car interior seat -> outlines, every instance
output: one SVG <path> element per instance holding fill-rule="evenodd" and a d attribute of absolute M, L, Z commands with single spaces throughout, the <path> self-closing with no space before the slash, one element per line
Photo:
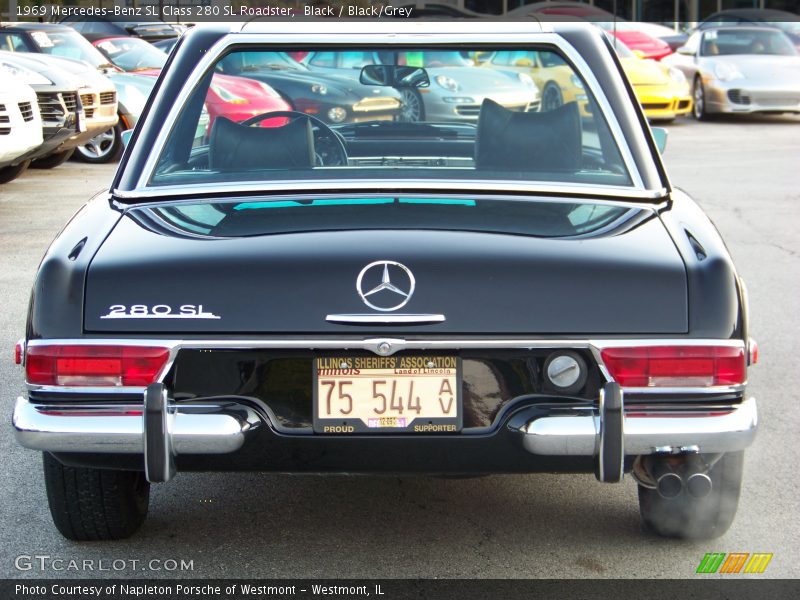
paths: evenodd
<path fill-rule="evenodd" d="M 582 162 L 582 136 L 580 115 L 576 102 L 569 102 L 553 110 L 545 112 L 517 112 L 507 109 L 490 99 L 484 99 L 479 114 L 475 152 L 475 169 L 540 171 L 563 170 L 578 170 Z"/>
<path fill-rule="evenodd" d="M 219 115 L 214 121 L 209 138 L 209 167 L 214 170 L 286 169 L 291 168 L 312 168 L 315 164 L 315 155 L 312 128 L 309 119 L 299 117 L 280 127 L 263 127 L 242 125 Z"/>

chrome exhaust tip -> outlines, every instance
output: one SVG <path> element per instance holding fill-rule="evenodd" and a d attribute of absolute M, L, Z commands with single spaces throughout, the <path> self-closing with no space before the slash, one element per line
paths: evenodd
<path fill-rule="evenodd" d="M 677 473 L 671 472 L 667 472 L 660 476 L 656 481 L 656 488 L 660 496 L 664 498 L 675 498 L 682 492 L 683 486 L 683 480 Z"/>
<path fill-rule="evenodd" d="M 686 481 L 687 490 L 690 495 L 695 498 L 702 498 L 707 496 L 711 493 L 713 485 L 710 477 L 704 473 L 693 473 Z"/>

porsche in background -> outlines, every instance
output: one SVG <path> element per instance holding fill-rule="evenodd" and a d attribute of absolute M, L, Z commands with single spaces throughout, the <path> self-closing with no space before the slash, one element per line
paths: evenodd
<path fill-rule="evenodd" d="M 718 113 L 765 113 L 800 112 L 800 54 L 782 30 L 758 26 L 734 26 L 694 32 L 686 45 L 663 62 L 681 70 L 692 85 L 694 106 L 693 114 L 699 121 Z"/>
<path fill-rule="evenodd" d="M 545 111 L 552 110 L 566 103 L 576 102 L 583 118 L 591 115 L 588 98 L 581 80 L 567 64 L 556 55 L 549 53 L 543 53 L 521 49 L 517 50 L 503 50 L 492 54 L 490 58 L 482 62 L 480 66 L 523 73 L 531 77 L 538 87 L 541 98 L 540 110 Z"/>
<path fill-rule="evenodd" d="M 423 52 L 388 51 L 376 52 L 333 52 L 324 50 L 311 53 L 303 60 L 314 73 L 344 74 L 357 82 L 361 68 L 366 65 L 398 65 L 424 68 L 428 74 L 431 85 L 424 87 L 407 86 L 398 88 L 402 98 L 402 109 L 398 119 L 408 122 L 431 121 L 435 122 L 462 121 L 473 122 L 477 120 L 483 100 L 491 94 L 493 101 L 508 109 L 519 112 L 538 111 L 541 99 L 539 91 L 531 76 L 526 73 L 509 70 L 490 70 L 480 68 L 456 50 L 427 50 Z"/>
<path fill-rule="evenodd" d="M 395 90 L 361 84 L 356 71 L 354 75 L 343 74 L 337 69 L 329 69 L 327 73 L 318 69 L 311 70 L 306 65 L 291 58 L 285 51 L 234 53 L 217 64 L 216 72 L 228 75 L 235 75 L 257 80 L 267 84 L 287 102 L 291 109 L 317 118 L 328 124 L 382 120 L 394 120 L 399 113 L 401 105 L 401 95 Z"/>
<path fill-rule="evenodd" d="M 0 63 L 0 183 L 6 183 L 16 178 L 26 170 L 30 162 L 28 154 L 42 144 L 43 139 L 42 124 L 35 91 L 21 78 L 14 75 Z"/>
<path fill-rule="evenodd" d="M 777 28 L 785 33 L 800 52 L 800 16 L 786 11 L 771 9 L 742 8 L 744 9 L 729 9 L 714 13 L 698 24 L 697 30 L 705 30 L 717 27 L 740 26 L 761 26 Z"/>
<path fill-rule="evenodd" d="M 625 73 L 630 81 L 648 119 L 655 121 L 672 121 L 678 116 L 690 113 L 692 108 L 692 97 L 689 83 L 681 70 L 654 60 L 643 59 L 636 55 L 623 43 L 619 39 L 611 41 L 620 58 Z"/>

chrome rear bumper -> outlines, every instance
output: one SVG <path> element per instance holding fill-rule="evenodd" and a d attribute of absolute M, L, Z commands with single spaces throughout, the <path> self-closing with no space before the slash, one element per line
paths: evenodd
<path fill-rule="evenodd" d="M 668 452 L 673 453 L 686 452 L 721 453 L 743 450 L 753 442 L 757 428 L 757 406 L 754 397 L 739 404 L 722 407 L 696 407 L 664 408 L 656 406 L 640 407 L 624 407 L 623 434 L 624 454 L 633 456 Z M 532 454 L 566 456 L 593 456 L 599 453 L 602 424 L 599 412 L 591 408 L 563 410 L 558 416 L 546 416 L 530 421 L 524 429 L 524 447 Z"/>
<path fill-rule="evenodd" d="M 56 407 L 52 404 L 42 405 L 32 403 L 26 398 L 18 397 L 13 412 L 13 424 L 17 441 L 24 447 L 50 452 L 144 454 L 144 422 L 142 405 L 65 405 Z M 257 413 L 242 405 L 230 402 L 217 404 L 188 404 L 171 407 L 167 420 L 172 450 L 176 454 L 222 454 L 234 452 L 242 446 L 247 432 L 263 423 Z"/>
<path fill-rule="evenodd" d="M 484 438 L 492 448 L 490 438 L 511 435 L 521 438 L 521 448 L 534 455 L 557 457 L 594 457 L 597 477 L 602 481 L 613 482 L 622 480 L 626 456 L 691 453 L 715 454 L 742 450 L 752 443 L 757 429 L 757 407 L 754 399 L 724 406 L 661 405 L 625 406 L 619 386 L 614 382 L 606 384 L 596 406 L 537 405 L 522 409 L 507 421 L 517 420 L 519 425 L 500 428 L 490 436 L 458 435 L 452 441 L 459 448 L 472 448 Z M 149 481 L 168 481 L 175 472 L 174 455 L 222 455 L 240 451 L 248 433 L 267 424 L 267 417 L 234 400 L 208 399 L 194 403 L 174 403 L 159 384 L 153 384 L 157 389 L 150 396 L 153 401 L 127 404 L 42 404 L 20 397 L 15 404 L 13 422 L 17 441 L 27 448 L 58 453 L 93 454 L 138 454 L 143 456 Z M 439 448 L 444 436 L 379 439 L 384 446 L 389 442 L 403 453 L 413 446 L 432 444 Z M 343 435 L 335 440 L 322 436 L 298 436 L 292 444 L 330 445 L 339 450 L 353 445 Z M 515 461 L 503 444 L 495 468 L 502 470 L 502 464 Z M 362 437 L 358 443 L 373 447 L 372 441 Z M 352 468 L 349 460 L 343 462 L 342 469 Z M 319 460 L 319 451 L 315 449 L 314 460 Z"/>

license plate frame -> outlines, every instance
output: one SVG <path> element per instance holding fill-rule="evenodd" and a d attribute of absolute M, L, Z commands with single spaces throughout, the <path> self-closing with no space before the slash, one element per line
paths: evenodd
<path fill-rule="evenodd" d="M 328 354 L 315 356 L 312 361 L 313 430 L 315 434 L 336 435 L 369 434 L 437 434 L 458 433 L 463 429 L 462 367 L 461 358 L 453 354 L 426 354 L 420 354 L 377 357 L 352 354 Z M 405 414 L 409 404 L 408 398 L 403 398 L 400 402 L 404 409 L 400 416 L 396 410 L 389 410 L 392 405 L 390 394 L 392 380 L 402 383 L 401 390 L 407 390 L 409 381 L 429 392 L 424 399 L 416 396 L 420 411 L 413 412 L 413 400 L 409 415 Z M 369 397 L 369 393 L 355 394 L 350 401 L 338 397 L 339 381 L 360 381 L 355 386 L 364 389 L 363 382 L 375 392 L 371 382 L 388 380 L 381 390 L 386 392 L 386 404 L 377 397 Z M 349 413 L 331 417 L 323 414 L 322 404 L 326 402 L 325 413 L 329 402 L 341 412 L 345 406 Z M 442 394 L 434 398 L 430 396 L 431 385 L 436 386 L 437 377 Z M 434 404 L 438 404 L 439 413 L 456 413 L 451 416 L 431 416 L 436 412 Z M 447 379 L 452 393 L 449 394 L 442 379 Z M 377 413 L 379 407 L 385 409 L 383 417 Z M 351 383 L 345 392 L 356 391 Z M 350 365 L 348 369 L 341 369 L 342 364 Z M 389 375 L 389 370 L 402 372 Z M 396 421 L 380 421 L 388 417 Z M 401 417 L 407 419 L 403 425 L 400 421 Z M 402 393 L 398 393 L 395 398 L 402 398 Z M 382 367 L 369 367 L 377 363 Z M 435 364 L 433 368 L 427 367 L 431 363 Z M 329 392 L 336 396 L 328 397 Z"/>

